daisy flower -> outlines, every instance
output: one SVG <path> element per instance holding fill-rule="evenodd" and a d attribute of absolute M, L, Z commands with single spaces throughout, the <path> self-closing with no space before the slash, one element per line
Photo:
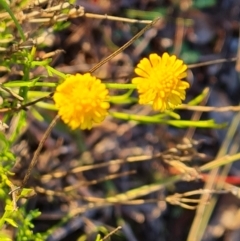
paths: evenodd
<path fill-rule="evenodd" d="M 143 58 L 140 62 L 135 69 L 135 73 L 139 76 L 132 79 L 132 83 L 135 84 L 139 94 L 139 104 L 151 104 L 154 110 L 162 112 L 169 109 L 173 109 L 182 103 L 186 96 L 186 89 L 190 87 L 189 83 L 182 80 L 187 77 L 187 65 L 184 64 L 182 60 L 176 58 L 176 56 L 171 56 L 170 57 L 168 53 L 164 53 L 162 57 L 161 57 L 156 54 L 150 54 L 149 58 Z"/>
<path fill-rule="evenodd" d="M 58 114 L 64 122 L 68 125 L 73 129 L 91 129 L 94 123 L 101 123 L 108 114 L 108 109 L 110 106 L 108 101 L 109 97 L 109 94 L 106 88 L 105 84 L 101 83 L 101 80 L 100 80 L 88 73 L 82 75 L 81 74 L 71 75 L 66 78 L 64 82 L 57 86 L 56 92 L 54 93 L 53 97 L 56 106 L 58 110 Z"/>

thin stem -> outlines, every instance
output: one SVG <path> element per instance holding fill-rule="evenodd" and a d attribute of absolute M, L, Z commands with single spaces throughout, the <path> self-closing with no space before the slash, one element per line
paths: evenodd
<path fill-rule="evenodd" d="M 13 82 L 9 82 L 2 85 L 5 87 L 38 87 L 36 86 L 41 87 L 56 87 L 57 84 L 55 83 L 47 82 L 49 83 L 43 82 L 29 82 L 11 81 Z"/>
<path fill-rule="evenodd" d="M 50 134 L 52 130 L 56 124 L 59 118 L 59 117 L 57 114 L 50 124 L 44 134 L 39 144 L 37 149 L 36 150 L 28 168 L 21 185 L 21 188 L 23 188 L 27 183 L 31 174 L 32 170 L 35 166 L 38 160 L 39 155 L 46 140 Z"/>
<path fill-rule="evenodd" d="M 105 84 L 107 88 L 112 89 L 136 89 L 136 85 L 132 84 L 125 84 L 111 83 L 107 83 Z"/>
<path fill-rule="evenodd" d="M 208 61 L 200 63 L 192 64 L 188 65 L 188 68 L 191 69 L 203 66 L 205 66 L 209 65 L 222 63 L 227 62 L 233 62 L 237 60 L 237 57 L 232 57 L 234 58 L 224 59 L 220 59 Z"/>
<path fill-rule="evenodd" d="M 0 113 L 12 111 L 18 111 L 26 109 L 26 108 L 35 104 L 43 100 L 45 100 L 52 97 L 53 93 L 51 93 L 47 96 L 45 96 L 35 100 L 22 105 L 18 107 L 12 108 L 13 107 L 6 108 L 2 108 L 0 109 Z"/>
<path fill-rule="evenodd" d="M 145 27 L 131 39 L 128 42 L 118 49 L 113 53 L 107 57 L 99 63 L 94 66 L 89 72 L 92 73 L 95 71 L 110 60 L 120 53 L 128 47 L 137 39 L 149 29 L 159 20 L 162 18 L 158 18 L 154 20 Z"/>
<path fill-rule="evenodd" d="M 84 16 L 89 18 L 104 19 L 114 21 L 124 22 L 133 23 L 146 24 L 150 24 L 153 22 L 150 20 L 142 20 L 126 18 L 119 17 L 107 15 L 107 14 L 102 15 L 98 14 L 89 13 L 85 13 Z"/>

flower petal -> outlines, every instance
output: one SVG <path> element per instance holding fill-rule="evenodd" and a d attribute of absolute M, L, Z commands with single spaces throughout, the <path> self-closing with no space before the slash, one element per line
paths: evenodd
<path fill-rule="evenodd" d="M 161 57 L 156 54 L 150 54 L 149 59 L 146 58 L 142 59 L 135 70 L 135 72 L 139 77 L 132 78 L 132 83 L 135 84 L 139 94 L 139 104 L 152 104 L 154 110 L 158 110 L 163 111 L 167 109 L 172 109 L 181 104 L 186 96 L 186 89 L 190 87 L 189 83 L 181 80 L 187 77 L 187 65 L 184 64 L 182 60 L 178 59 L 175 55 L 169 56 L 169 53 L 164 53 Z"/>

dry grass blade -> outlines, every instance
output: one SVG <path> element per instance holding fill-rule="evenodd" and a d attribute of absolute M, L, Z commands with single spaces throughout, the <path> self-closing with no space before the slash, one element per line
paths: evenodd
<path fill-rule="evenodd" d="M 175 177 L 168 178 L 162 181 L 163 182 L 158 184 L 158 183 L 154 184 L 146 185 L 127 191 L 124 193 L 118 194 L 114 196 L 105 198 L 100 201 L 102 199 L 95 199 L 99 201 L 98 202 L 90 203 L 86 205 L 71 211 L 69 215 L 71 216 L 71 217 L 79 214 L 91 209 L 101 208 L 115 204 L 136 204 L 136 205 L 145 203 L 145 200 L 133 200 L 136 198 L 147 195 L 153 192 L 159 191 L 167 185 L 169 185 L 179 180 L 180 176 L 173 176 Z M 89 197 L 87 198 L 91 200 Z"/>
<path fill-rule="evenodd" d="M 227 106 L 221 107 L 205 106 L 191 106 L 186 104 L 183 104 L 177 108 L 179 109 L 183 109 L 192 111 L 207 112 L 220 112 L 233 111 L 235 112 L 240 111 L 240 106 Z"/>
<path fill-rule="evenodd" d="M 106 240 L 112 236 L 114 234 L 121 229 L 123 228 L 120 226 L 116 228 L 108 234 L 101 239 L 102 241 Z"/>
<path fill-rule="evenodd" d="M 63 197 L 67 195 L 65 194 L 73 193 L 72 196 L 76 196 L 74 197 L 80 196 L 74 192 L 72 191 L 79 189 L 79 187 L 87 186 L 91 185 L 98 184 L 105 181 L 114 180 L 114 179 L 135 174 L 136 172 L 134 169 L 133 171 L 129 171 L 117 174 L 108 175 L 102 178 L 97 179 L 90 181 L 85 181 L 79 182 L 74 185 L 71 185 L 64 188 L 63 189 L 62 191 L 51 190 L 43 188 L 39 186 L 35 187 L 36 192 L 44 194 L 50 196 L 58 196 Z M 97 198 L 98 202 L 100 199 Z M 87 199 L 88 201 L 90 200 L 88 199 Z M 85 198 L 84 200 L 86 200 Z"/>
<path fill-rule="evenodd" d="M 93 170 L 99 168 L 107 167 L 111 165 L 123 164 L 125 163 L 138 162 L 147 161 L 153 159 L 158 158 L 162 156 L 162 152 L 158 154 L 152 156 L 150 155 L 144 155 L 133 157 L 128 157 L 125 159 L 120 159 L 112 160 L 108 162 L 90 165 L 76 167 L 71 170 L 67 171 L 56 172 L 44 175 L 42 175 L 41 180 L 45 182 L 50 180 L 53 178 L 60 178 L 65 176 L 70 173 L 77 173 L 85 171 Z"/>
<path fill-rule="evenodd" d="M 191 69 L 195 68 L 209 65 L 222 63 L 229 62 L 233 62 L 237 60 L 237 57 L 232 57 L 234 58 L 224 59 L 220 59 L 208 61 L 200 63 L 192 64 L 188 65 L 188 68 Z"/>

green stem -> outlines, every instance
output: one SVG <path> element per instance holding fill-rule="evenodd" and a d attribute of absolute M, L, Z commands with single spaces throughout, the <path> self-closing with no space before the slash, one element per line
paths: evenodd
<path fill-rule="evenodd" d="M 123 84 L 111 83 L 107 83 L 105 84 L 107 88 L 112 89 L 136 89 L 136 85 L 132 84 Z"/>
<path fill-rule="evenodd" d="M 42 102 L 37 102 L 36 105 L 37 106 L 42 108 L 45 109 L 56 111 L 58 110 L 56 106 L 53 104 Z"/>
<path fill-rule="evenodd" d="M 28 99 L 38 98 L 47 97 L 49 96 L 51 92 L 39 91 L 29 91 L 28 94 Z"/>
<path fill-rule="evenodd" d="M 5 87 L 38 87 L 36 86 L 45 87 L 54 87 L 52 88 L 56 87 L 57 84 L 56 83 L 36 82 L 31 82 L 15 81 L 11 81 L 13 82 L 9 82 L 2 85 Z"/>
<path fill-rule="evenodd" d="M 112 96 L 114 97 L 110 97 L 109 102 L 111 102 L 113 104 L 133 104 L 138 102 L 138 99 L 133 97 L 131 98 L 132 97 L 126 98 L 118 98 L 118 96 Z"/>
<path fill-rule="evenodd" d="M 48 65 L 47 67 L 46 65 L 46 68 L 48 72 L 49 76 L 53 76 L 51 75 L 54 74 L 57 76 L 62 77 L 60 78 L 64 79 L 68 76 L 67 75 L 55 69 Z"/>
<path fill-rule="evenodd" d="M 27 85 L 20 87 L 19 92 L 19 94 L 22 98 L 23 96 L 24 102 L 24 104 L 27 100 L 27 94 L 29 87 L 30 86 L 25 86 Z M 25 83 L 29 81 L 30 68 L 29 64 L 25 64 L 27 65 L 24 65 L 24 74 L 22 82 L 23 80 L 23 83 Z"/>
<path fill-rule="evenodd" d="M 27 59 L 27 60 L 24 66 L 24 75 L 22 80 L 25 84 L 26 83 L 30 82 L 30 71 L 32 67 L 32 63 L 35 57 L 36 51 L 36 46 L 33 46 L 30 53 L 27 53 L 26 51 Z M 21 95 L 24 99 L 24 103 L 28 102 L 27 101 L 27 96 L 29 88 L 29 86 L 24 86 L 20 87 L 19 91 L 20 97 Z M 34 81 L 33 84 L 35 84 Z"/>
<path fill-rule="evenodd" d="M 181 120 L 171 120 L 160 118 L 160 116 L 159 115 L 151 116 L 142 116 L 133 114 L 129 114 L 120 112 L 110 112 L 109 114 L 114 117 L 120 119 L 131 121 L 131 120 L 134 121 L 145 123 L 158 123 L 170 125 L 180 128 L 196 127 L 205 128 L 223 128 L 224 126 L 224 124 L 217 124 L 212 120 L 195 121 Z"/>

